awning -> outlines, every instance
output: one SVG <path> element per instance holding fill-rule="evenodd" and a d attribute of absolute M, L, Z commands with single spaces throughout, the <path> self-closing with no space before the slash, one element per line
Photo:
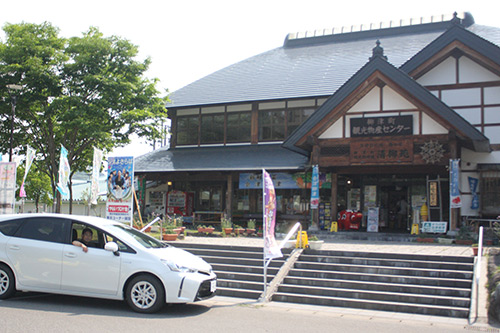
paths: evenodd
<path fill-rule="evenodd" d="M 304 169 L 308 162 L 308 157 L 289 150 L 282 147 L 281 144 L 260 144 L 258 145 L 218 146 L 200 147 L 178 148 L 168 150 L 164 149 L 157 150 L 139 157 L 135 159 L 134 170 L 135 173 L 192 171 L 234 171 L 259 170 L 263 168 L 267 170 L 299 170 Z"/>

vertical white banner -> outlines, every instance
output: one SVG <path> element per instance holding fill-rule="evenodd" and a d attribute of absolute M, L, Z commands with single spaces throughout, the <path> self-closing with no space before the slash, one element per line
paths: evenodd
<path fill-rule="evenodd" d="M 32 148 L 29 146 L 27 146 L 26 159 L 25 171 L 20 190 L 19 195 L 20 197 L 25 198 L 26 196 L 24 185 L 28 173 L 30 169 L 35 156 L 36 151 Z"/>
<path fill-rule="evenodd" d="M 274 233 L 275 233 L 276 215 L 276 196 L 274 186 L 272 179 L 268 173 L 263 169 L 263 192 L 264 196 L 263 200 L 264 210 L 263 208 L 264 217 L 263 215 L 264 227 L 264 258 L 269 259 L 282 257 L 281 251 L 276 241 Z"/>
<path fill-rule="evenodd" d="M 107 197 L 106 214 L 106 218 L 126 223 L 132 224 L 133 212 L 133 187 L 134 171 L 133 167 L 134 157 L 109 157 L 108 160 Z"/>
<path fill-rule="evenodd" d="M 0 214 L 15 214 L 15 202 L 16 180 L 16 162 L 0 162 Z"/>
<path fill-rule="evenodd" d="M 61 145 L 60 161 L 59 166 L 58 178 L 57 191 L 58 189 L 62 196 L 68 196 L 69 194 L 69 190 L 68 185 L 70 173 L 70 168 L 68 158 L 68 153 L 64 146 Z"/>
<path fill-rule="evenodd" d="M 91 183 L 91 201 L 90 199 L 91 204 L 96 205 L 97 205 L 97 200 L 99 192 L 99 179 L 100 169 L 102 161 L 103 152 L 100 150 L 94 147 L 93 164 Z"/>

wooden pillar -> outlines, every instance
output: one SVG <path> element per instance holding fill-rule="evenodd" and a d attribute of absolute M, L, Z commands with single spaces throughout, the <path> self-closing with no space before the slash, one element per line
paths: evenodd
<path fill-rule="evenodd" d="M 234 174 L 230 173 L 227 176 L 227 182 L 226 201 L 226 217 L 228 218 L 232 218 L 232 208 L 233 188 L 233 175 Z"/>

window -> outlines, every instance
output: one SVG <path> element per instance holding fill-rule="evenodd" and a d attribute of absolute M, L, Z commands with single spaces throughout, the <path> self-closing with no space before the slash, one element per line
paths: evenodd
<path fill-rule="evenodd" d="M 16 219 L 14 220 L 1 222 L 0 225 L 0 232 L 6 236 L 13 236 L 20 226 L 24 220 L 22 219 Z"/>
<path fill-rule="evenodd" d="M 251 112 L 240 112 L 238 113 L 227 113 L 227 142 L 241 142 L 250 141 L 251 137 Z"/>
<path fill-rule="evenodd" d="M 201 144 L 214 143 L 224 143 L 224 114 L 209 114 L 207 115 L 202 115 L 201 122 Z"/>
<path fill-rule="evenodd" d="M 259 116 L 259 140 L 262 141 L 283 140 L 287 137 L 309 117 L 314 112 L 314 108 L 300 108 L 296 109 L 283 110 L 275 111 L 277 110 L 269 111 L 260 111 Z"/>
<path fill-rule="evenodd" d="M 135 254 L 136 253 L 135 250 L 134 250 L 117 238 L 111 235 L 107 234 L 105 234 L 105 239 L 107 244 L 109 242 L 113 242 L 117 243 L 118 247 L 120 252 L 123 252 Z"/>
<path fill-rule="evenodd" d="M 54 218 L 43 217 L 41 218 L 30 218 L 26 219 L 26 221 L 17 232 L 15 236 L 29 239 L 61 243 L 66 239 L 64 232 L 65 228 L 65 221 L 67 220 Z"/>
<path fill-rule="evenodd" d="M 195 115 L 193 116 L 182 116 L 178 118 L 177 123 L 177 144 L 182 145 L 197 145 L 198 143 L 199 115 Z"/>
<path fill-rule="evenodd" d="M 260 111 L 259 116 L 259 141 L 284 140 L 285 136 L 285 110 L 280 110 L 278 111 Z"/>
<path fill-rule="evenodd" d="M 92 233 L 92 240 L 86 244 L 89 247 L 104 249 L 103 233 L 101 231 L 82 223 L 73 223 L 72 228 L 72 241 L 77 240 L 82 240 L 82 233 L 84 229 L 90 229 Z"/>
<path fill-rule="evenodd" d="M 480 200 L 481 204 L 481 211 L 482 215 L 496 215 L 500 214 L 500 198 L 497 193 L 500 193 L 500 171 L 486 170 L 481 172 L 480 186 L 481 186 L 480 190 L 481 196 Z"/>
<path fill-rule="evenodd" d="M 287 119 L 287 137 L 292 134 L 294 130 L 298 127 L 314 112 L 314 108 L 307 108 L 303 109 L 298 109 L 288 110 Z"/>

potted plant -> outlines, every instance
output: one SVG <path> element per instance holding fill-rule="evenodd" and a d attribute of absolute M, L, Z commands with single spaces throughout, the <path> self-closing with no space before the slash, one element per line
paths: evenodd
<path fill-rule="evenodd" d="M 255 219 L 251 219 L 247 222 L 247 226 L 246 233 L 249 235 L 251 235 L 255 233 L 255 229 L 256 221 Z"/>
<path fill-rule="evenodd" d="M 235 233 L 238 234 L 243 234 L 245 232 L 245 228 L 242 227 L 238 225 L 236 225 L 234 229 Z"/>
<path fill-rule="evenodd" d="M 165 232 L 162 237 L 164 241 L 175 241 L 177 238 L 178 234 L 175 232 L 174 232 L 173 228 L 167 228 L 166 227 Z"/>
<path fill-rule="evenodd" d="M 473 256 L 477 256 L 478 254 L 478 249 L 479 251 L 478 245 L 479 244 L 475 243 L 471 245 L 472 250 L 473 254 Z"/>
<path fill-rule="evenodd" d="M 232 231 L 233 231 L 232 224 L 231 220 L 223 217 L 222 219 L 221 217 L 221 226 L 223 233 L 223 235 L 231 235 Z"/>
<path fill-rule="evenodd" d="M 311 235 L 313 236 L 308 237 L 308 240 L 309 248 L 313 250 L 320 250 L 324 242 L 323 240 L 319 240 L 316 235 Z"/>
<path fill-rule="evenodd" d="M 472 245 L 474 242 L 474 234 L 471 226 L 468 226 L 464 225 L 459 229 L 455 243 L 461 245 Z"/>

